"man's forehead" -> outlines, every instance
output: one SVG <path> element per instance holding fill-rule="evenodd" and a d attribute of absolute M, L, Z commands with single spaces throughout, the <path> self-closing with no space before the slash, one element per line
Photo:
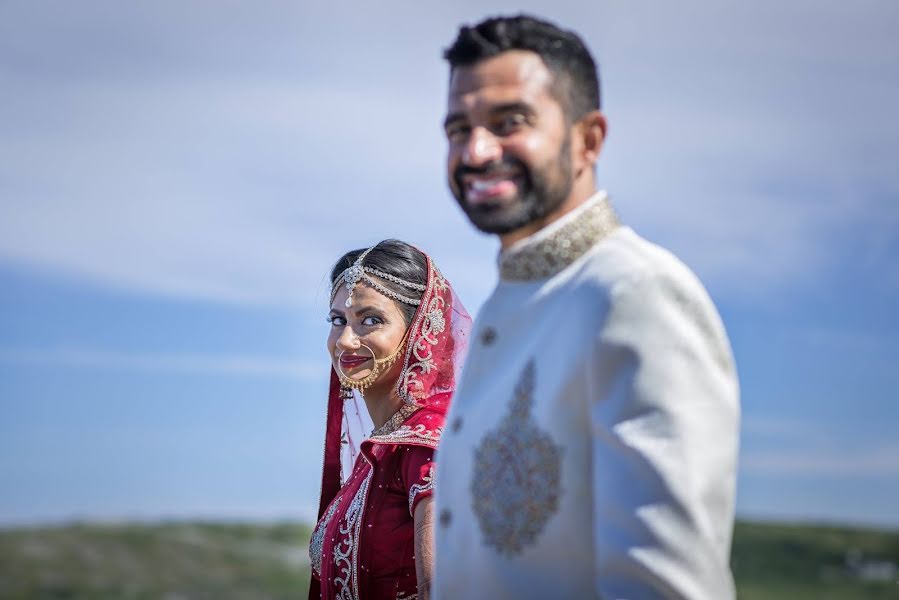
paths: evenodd
<path fill-rule="evenodd" d="M 469 66 L 461 66 L 454 69 L 450 80 L 449 93 L 450 104 L 461 102 L 467 97 L 475 96 L 482 93 L 518 93 L 523 96 L 537 97 L 543 93 L 548 93 L 553 79 L 552 74 L 543 61 L 535 52 L 514 50 L 502 53 Z"/>

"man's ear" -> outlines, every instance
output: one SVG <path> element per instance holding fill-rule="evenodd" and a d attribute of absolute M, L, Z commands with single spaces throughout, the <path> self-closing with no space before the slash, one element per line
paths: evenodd
<path fill-rule="evenodd" d="M 607 130 L 607 121 L 605 116 L 600 110 L 594 110 L 583 116 L 578 122 L 576 126 L 576 134 L 580 139 L 580 147 L 581 157 L 584 162 L 592 168 L 596 163 L 602 149 Z"/>

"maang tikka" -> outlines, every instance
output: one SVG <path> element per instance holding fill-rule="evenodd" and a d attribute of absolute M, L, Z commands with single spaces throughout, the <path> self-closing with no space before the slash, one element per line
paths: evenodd
<path fill-rule="evenodd" d="M 362 280 L 382 294 L 394 300 L 415 306 L 420 304 L 421 300 L 399 294 L 390 290 L 371 277 L 372 275 L 418 292 L 425 292 L 426 285 L 410 282 L 375 268 L 364 266 L 363 262 L 368 253 L 375 248 L 377 243 L 360 254 L 351 266 L 344 270 L 333 282 L 331 292 L 331 300 L 332 304 L 340 284 L 343 283 L 348 291 L 348 295 L 345 305 L 348 309 L 353 305 L 353 293 L 357 284 Z"/>

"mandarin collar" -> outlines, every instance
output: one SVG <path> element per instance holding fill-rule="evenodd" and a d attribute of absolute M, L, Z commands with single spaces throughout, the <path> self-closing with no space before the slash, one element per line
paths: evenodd
<path fill-rule="evenodd" d="M 499 254 L 498 263 L 501 280 L 516 282 L 532 281 L 549 278 L 559 273 L 577 260 L 620 225 L 619 221 L 605 191 L 599 191 L 579 206 L 530 236 L 517 242 Z"/>

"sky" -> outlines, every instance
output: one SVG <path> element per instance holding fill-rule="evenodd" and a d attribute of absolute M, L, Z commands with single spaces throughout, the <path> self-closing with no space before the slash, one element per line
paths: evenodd
<path fill-rule="evenodd" d="M 7 0 L 0 10 L 0 526 L 44 522 L 167 518 L 310 519 L 318 500 L 327 380 L 327 273 L 342 252 L 395 236 L 429 251 L 474 314 L 495 285 L 497 241 L 474 231 L 447 190 L 444 171 L 447 68 L 440 56 L 460 25 L 491 15 L 527 11 L 576 29 L 600 63 L 609 133 L 597 172 L 626 224 L 673 251 L 699 274 L 719 308 L 731 338 L 741 379 L 743 414 L 737 508 L 741 518 L 815 520 L 899 528 L 899 117 L 899 5 L 888 0 L 853 2 L 557 2 L 352 3 L 48 1 Z"/>

